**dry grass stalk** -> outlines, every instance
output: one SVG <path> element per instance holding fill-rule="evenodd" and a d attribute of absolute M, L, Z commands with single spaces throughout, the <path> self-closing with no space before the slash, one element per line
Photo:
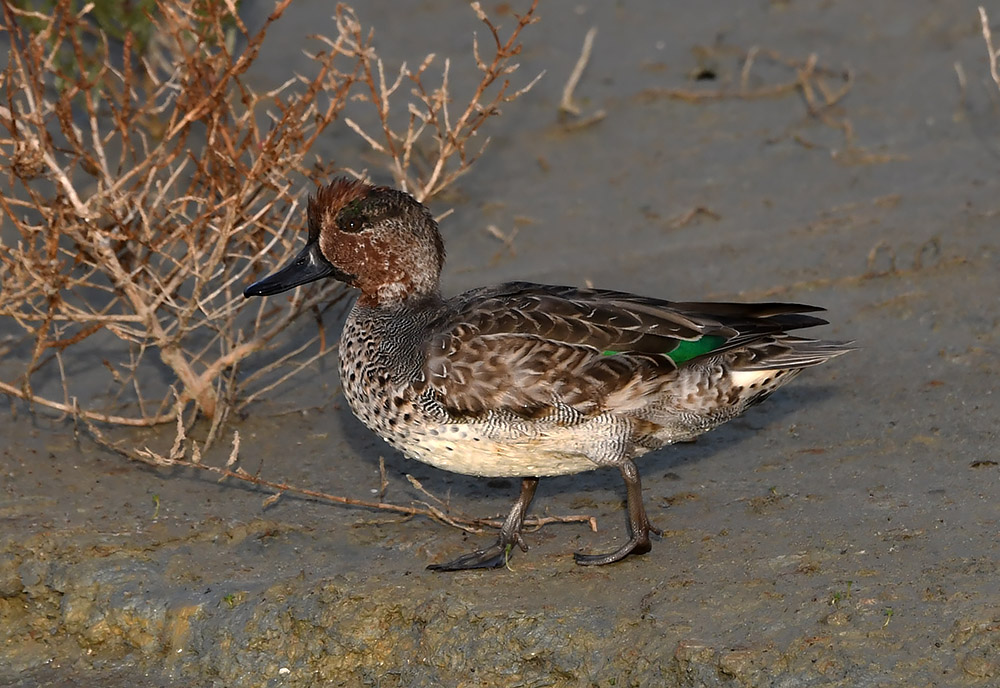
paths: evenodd
<path fill-rule="evenodd" d="M 978 10 L 984 39 L 988 53 L 989 68 L 991 77 L 999 90 L 1000 88 L 1000 48 L 996 48 L 993 42 L 988 15 L 984 7 L 979 6 Z"/>
<path fill-rule="evenodd" d="M 228 415 L 329 352 L 320 332 L 297 348 L 273 354 L 248 377 L 238 374 L 241 363 L 256 352 L 276 346 L 278 333 L 306 312 L 318 318 L 345 293 L 333 282 L 296 290 L 286 299 L 245 302 L 240 290 L 265 269 L 286 260 L 298 247 L 309 180 L 323 181 L 332 167 L 309 152 L 315 140 L 335 121 L 355 91 L 373 103 L 383 124 L 382 141 L 365 137 L 375 151 L 386 155 L 394 175 L 423 200 L 445 189 L 476 160 L 466 145 L 501 104 L 521 96 L 530 86 L 511 92 L 508 83 L 522 30 L 534 21 L 534 3 L 505 41 L 475 2 L 473 8 L 492 33 L 493 60 L 474 54 L 484 78 L 457 120 L 450 119 L 447 60 L 441 85 L 431 91 L 422 84 L 433 55 L 414 73 L 403 68 L 395 84 L 386 84 L 384 65 L 350 7 L 338 5 L 333 37 L 318 37 L 310 75 L 296 75 L 274 90 L 258 94 L 244 79 L 269 31 L 291 2 L 280 0 L 259 31 L 249 32 L 231 3 L 182 0 L 158 5 L 150 54 L 134 56 L 131 34 L 118 46 L 92 26 L 71 0 L 61 0 L 49 16 L 1 5 L 11 45 L 9 64 L 0 75 L 0 162 L 5 178 L 0 189 L 0 321 L 22 334 L 11 341 L 0 391 L 90 422 L 145 426 L 199 416 L 212 420 L 209 441 L 218 435 Z M 403 79 L 413 87 L 409 129 L 397 136 L 389 127 L 390 98 Z M 438 143 L 417 171 L 417 145 L 426 130 Z M 107 396 L 95 395 L 95 377 L 103 371 Z M 9 374 L 15 356 L 25 359 L 19 373 Z M 232 31 L 244 47 L 234 52 Z M 43 28 L 26 29 L 29 17 Z"/>
<path fill-rule="evenodd" d="M 564 86 L 559 107 L 560 111 L 577 116 L 581 115 L 581 109 L 574 101 L 574 92 L 582 76 L 584 70 L 589 62 L 597 32 L 597 27 L 591 27 L 585 36 L 580 55 Z"/>
<path fill-rule="evenodd" d="M 581 129 L 592 125 L 606 118 L 606 111 L 600 109 L 583 118 L 580 106 L 574 101 L 575 90 L 590 59 L 597 32 L 597 27 L 592 27 L 585 36 L 580 55 L 564 86 L 559 107 L 560 117 L 572 116 L 572 120 L 564 121 L 563 125 L 565 130 L 572 130 Z"/>
<path fill-rule="evenodd" d="M 677 229 L 685 227 L 697 218 L 704 217 L 716 221 L 721 220 L 721 215 L 707 207 L 703 206 L 697 206 L 669 221 L 666 225 L 672 229 Z"/>

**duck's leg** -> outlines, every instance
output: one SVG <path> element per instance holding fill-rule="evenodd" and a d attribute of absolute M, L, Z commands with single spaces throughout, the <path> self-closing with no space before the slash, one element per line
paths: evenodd
<path fill-rule="evenodd" d="M 588 555 L 577 552 L 573 554 L 576 563 L 582 565 L 601 565 L 616 562 L 631 554 L 645 554 L 651 550 L 650 532 L 660 535 L 661 531 L 653 526 L 648 519 L 643 505 L 639 472 L 634 462 L 627 458 L 618 464 L 626 486 L 627 496 L 628 528 L 630 540 L 616 551 L 601 555 Z"/>
<path fill-rule="evenodd" d="M 522 479 L 520 494 L 508 515 L 501 529 L 497 541 L 490 547 L 464 555 L 448 563 L 430 565 L 426 568 L 435 571 L 453 571 L 486 568 L 496 568 L 506 565 L 515 544 L 524 551 L 528 549 L 521 535 L 526 513 L 532 501 L 539 479 L 533 477 Z"/>

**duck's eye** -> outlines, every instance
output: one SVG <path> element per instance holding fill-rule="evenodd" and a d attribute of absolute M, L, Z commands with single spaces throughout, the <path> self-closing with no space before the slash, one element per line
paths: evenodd
<path fill-rule="evenodd" d="M 361 213 L 354 212 L 352 213 L 346 213 L 341 216 L 338 223 L 339 228 L 342 232 L 353 233 L 357 233 L 369 226 L 367 218 Z"/>

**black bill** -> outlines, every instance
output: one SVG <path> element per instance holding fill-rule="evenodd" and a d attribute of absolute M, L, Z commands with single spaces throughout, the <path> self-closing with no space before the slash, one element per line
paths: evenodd
<path fill-rule="evenodd" d="M 348 281 L 351 277 L 338 270 L 322 255 L 318 241 L 310 241 L 299 254 L 286 265 L 274 273 L 246 287 L 243 293 L 245 297 L 274 295 L 317 280 L 328 277 L 333 277 L 342 281 Z"/>

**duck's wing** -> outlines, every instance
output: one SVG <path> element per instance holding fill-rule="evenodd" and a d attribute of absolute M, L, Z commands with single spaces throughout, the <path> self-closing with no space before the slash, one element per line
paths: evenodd
<path fill-rule="evenodd" d="M 523 417 L 537 417 L 567 412 L 589 416 L 609 408 L 622 410 L 643 404 L 682 364 L 790 330 L 826 323 L 805 313 L 822 309 L 796 304 L 673 303 L 614 291 L 559 287 L 518 282 L 468 292 L 452 300 L 448 315 L 432 326 L 425 358 L 425 378 L 450 414 L 476 418 L 492 411 Z"/>

